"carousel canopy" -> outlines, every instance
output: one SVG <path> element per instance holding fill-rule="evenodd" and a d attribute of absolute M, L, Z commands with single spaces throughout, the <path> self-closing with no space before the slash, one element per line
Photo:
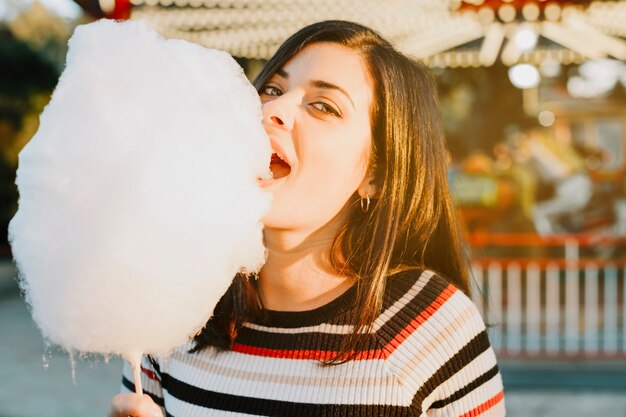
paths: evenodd
<path fill-rule="evenodd" d="M 544 0 L 525 1 L 521 0 L 131 0 L 130 19 L 148 19 L 166 37 L 185 39 L 210 47 L 224 50 L 235 56 L 256 59 L 268 59 L 285 39 L 300 28 L 316 21 L 332 19 L 351 20 L 374 28 L 395 44 L 403 52 L 425 60 L 431 66 L 450 67 L 490 66 L 499 59 L 508 66 L 520 63 L 538 64 L 550 59 L 563 64 L 578 63 L 588 59 L 609 58 L 626 59 L 626 1 Z"/>

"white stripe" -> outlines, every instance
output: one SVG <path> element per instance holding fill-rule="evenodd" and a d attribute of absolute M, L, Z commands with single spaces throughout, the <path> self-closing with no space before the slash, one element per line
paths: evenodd
<path fill-rule="evenodd" d="M 172 357 L 161 361 L 161 370 L 186 383 L 210 391 L 261 399 L 319 404 L 386 404 L 400 406 L 410 406 L 414 392 L 443 364 L 485 327 L 477 308 L 463 292 L 457 290 L 448 300 L 395 350 L 388 361 L 380 360 L 351 361 L 342 365 L 323 367 L 318 360 L 298 360 L 278 358 L 270 358 L 229 351 L 217 353 L 215 349 L 208 348 L 196 354 L 187 353 L 190 343 L 176 350 Z M 377 320 L 378 327 L 382 326 L 420 292 L 432 276 L 432 272 L 426 271 L 403 297 L 386 310 L 382 317 Z M 173 415 L 200 416 L 212 415 L 205 408 L 190 405 L 173 398 L 166 392 L 167 408 Z M 451 393 L 462 387 L 453 388 L 453 382 L 457 384 L 468 378 L 455 375 L 445 383 L 446 392 Z M 274 329 L 261 327 L 263 331 L 282 332 L 293 330 L 300 334 L 304 329 Z M 459 373 L 469 372 L 480 363 L 476 359 Z M 243 416 L 243 414 L 220 412 L 215 415 Z M 404 381 L 408 386 L 399 386 Z"/>
<path fill-rule="evenodd" d="M 434 409 L 428 410 L 428 417 L 438 417 L 461 416 L 498 394 L 502 389 L 502 385 L 500 375 L 498 374 L 484 384 L 469 393 L 463 397 L 439 409 Z M 481 414 L 476 414 L 476 416 L 504 416 L 503 413 L 494 414 L 488 410 Z M 505 411 L 503 407 L 496 410 Z M 505 400 L 503 398 L 501 402 Z"/>
<path fill-rule="evenodd" d="M 211 391 L 235 393 L 241 395 L 251 395 L 250 391 L 258 391 L 262 398 L 275 399 L 288 398 L 301 402 L 319 402 L 324 403 L 336 401 L 345 402 L 340 398 L 351 397 L 352 403 L 370 403 L 375 391 L 384 388 L 388 395 L 377 402 L 406 406 L 410 404 L 414 393 L 432 374 L 470 340 L 485 327 L 476 308 L 466 295 L 457 291 L 450 299 L 397 349 L 390 359 L 391 372 L 396 372 L 403 376 L 399 380 L 411 384 L 404 389 L 405 399 L 399 398 L 398 383 L 394 384 L 394 379 L 387 378 L 390 374 L 383 360 L 352 361 L 340 366 L 321 367 L 318 360 L 296 360 L 255 356 L 228 351 L 216 354 L 212 349 L 189 356 L 183 348 L 176 352 L 162 369 L 185 382 Z M 304 394 L 302 387 L 313 384 L 316 388 L 322 386 L 316 399 L 301 398 Z M 446 355 L 442 356 L 443 348 L 435 341 L 446 341 Z M 354 384 L 361 377 L 361 390 L 355 390 Z M 341 385 L 342 389 L 327 389 L 330 381 L 333 388 Z M 352 383 L 346 384 L 347 375 Z M 288 383 L 280 383 L 282 377 Z M 208 373 L 214 378 L 205 378 Z M 374 379 L 371 374 L 380 378 Z"/>
<path fill-rule="evenodd" d="M 416 297 L 430 280 L 435 273 L 426 269 L 420 276 L 414 285 L 398 300 L 380 315 L 375 321 L 372 327 L 372 332 L 378 331 L 381 327 L 385 325 L 393 315 L 402 309 L 412 300 Z M 285 328 L 269 327 L 251 323 L 245 323 L 244 327 L 269 333 L 294 334 L 308 333 L 315 332 L 333 334 L 350 334 L 353 330 L 353 325 L 341 325 L 323 324 L 312 326 L 293 328 Z"/>
<path fill-rule="evenodd" d="M 334 378 L 345 372 L 340 366 L 321 366 L 320 361 L 313 359 L 300 359 L 276 358 L 257 356 L 230 351 L 226 351 L 217 353 L 213 348 L 207 348 L 196 354 L 188 354 L 182 349 L 176 350 L 171 358 L 161 362 L 162 371 L 172 374 L 172 369 L 179 364 L 186 364 L 197 368 L 212 369 L 214 373 L 228 372 L 237 373 L 256 372 L 260 369 L 267 369 L 271 375 L 288 375 L 292 377 L 309 377 L 316 375 L 326 378 Z M 360 360 L 348 362 L 353 364 L 350 370 L 352 377 L 363 378 L 371 374 L 372 367 L 376 368 L 385 361 L 381 359 L 374 359 L 370 360 Z"/>
<path fill-rule="evenodd" d="M 353 326 L 351 325 L 336 325 L 324 323 L 319 325 L 294 328 L 284 328 L 268 327 L 252 323 L 246 323 L 242 326 L 251 329 L 268 333 L 290 334 L 313 333 L 344 334 L 348 334 L 352 332 Z"/>
<path fill-rule="evenodd" d="M 446 398 L 458 390 L 463 388 L 492 368 L 497 363 L 495 354 L 492 347 L 478 356 L 467 365 L 440 385 L 429 395 L 423 401 L 423 408 L 426 409 L 437 400 Z"/>
<path fill-rule="evenodd" d="M 324 404 L 381 404 L 398 405 L 407 403 L 402 397 L 403 393 L 394 377 L 389 374 L 386 364 L 383 360 L 352 361 L 341 365 L 326 367 L 321 366 L 318 361 L 309 361 L 308 372 L 297 369 L 298 376 L 282 368 L 277 360 L 267 361 L 257 361 L 250 367 L 242 367 L 239 360 L 241 355 L 230 352 L 218 353 L 220 368 L 233 370 L 229 375 L 219 374 L 205 368 L 211 366 L 209 357 L 201 358 L 186 354 L 183 361 L 178 360 L 180 356 L 174 356 L 170 362 L 168 372 L 174 377 L 186 383 L 209 391 L 272 400 L 287 400 L 297 402 Z M 290 362 L 288 368 L 295 370 L 294 364 Z M 243 377 L 237 373 L 245 373 Z"/>
<path fill-rule="evenodd" d="M 392 372 L 397 375 L 401 382 L 409 392 L 414 394 L 432 375 L 472 339 L 486 328 L 476 307 L 463 292 L 458 291 L 443 305 L 416 331 L 411 334 L 392 354 L 389 358 L 389 362 Z"/>

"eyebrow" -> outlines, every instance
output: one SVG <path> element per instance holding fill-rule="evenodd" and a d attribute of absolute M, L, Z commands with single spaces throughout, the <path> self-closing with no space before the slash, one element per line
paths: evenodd
<path fill-rule="evenodd" d="M 321 80 L 311 80 L 309 83 L 311 86 L 324 89 L 328 89 L 340 91 L 342 93 L 346 96 L 352 105 L 355 110 L 356 108 L 350 96 L 343 88 L 334 84 Z M 289 74 L 282 69 L 278 69 L 276 72 L 278 75 L 286 79 L 289 79 Z"/>

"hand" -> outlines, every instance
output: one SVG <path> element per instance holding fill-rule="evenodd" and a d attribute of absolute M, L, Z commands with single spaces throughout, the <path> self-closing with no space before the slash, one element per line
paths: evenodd
<path fill-rule="evenodd" d="M 108 415 L 108 417 L 164 417 L 160 407 L 153 401 L 151 397 L 145 394 L 141 395 L 133 393 L 123 393 L 113 397 Z"/>

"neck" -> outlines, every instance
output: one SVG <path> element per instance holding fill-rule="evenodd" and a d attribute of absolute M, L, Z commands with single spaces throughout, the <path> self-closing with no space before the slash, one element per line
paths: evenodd
<path fill-rule="evenodd" d="M 265 309 L 281 311 L 304 311 L 314 309 L 328 303 L 336 298 L 344 292 L 354 283 L 353 279 L 343 275 L 338 271 L 334 270 L 330 262 L 330 248 L 344 220 L 338 216 L 321 228 L 311 232 L 300 230 L 266 228 L 264 232 L 265 244 L 268 251 L 267 260 L 260 272 L 259 287 L 261 300 Z"/>

